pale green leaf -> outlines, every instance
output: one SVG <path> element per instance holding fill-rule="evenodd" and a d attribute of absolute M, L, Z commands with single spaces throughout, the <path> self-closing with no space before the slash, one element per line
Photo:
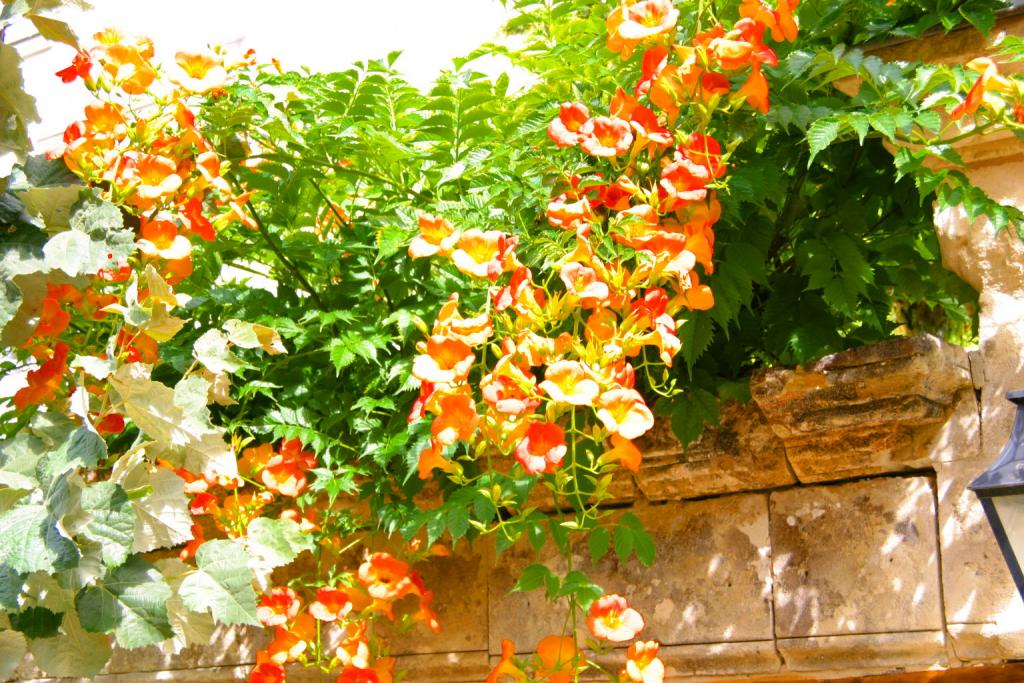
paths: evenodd
<path fill-rule="evenodd" d="M 81 493 L 81 507 L 88 514 L 89 519 L 82 532 L 85 537 L 100 544 L 104 563 L 109 566 L 117 566 L 124 562 L 131 551 L 136 520 L 136 515 L 131 503 L 122 487 L 114 482 L 106 481 L 87 486 Z"/>
<path fill-rule="evenodd" d="M 171 590 L 159 570 L 136 555 L 96 585 L 84 588 L 76 598 L 76 607 L 79 613 L 82 626 L 88 631 L 102 633 L 113 632 L 119 645 L 126 648 L 135 648 L 160 642 L 173 636 L 168 619 L 166 600 L 171 597 Z"/>
<path fill-rule="evenodd" d="M 69 365 L 72 368 L 81 369 L 88 375 L 99 380 L 104 380 L 117 370 L 117 362 L 112 359 L 103 359 L 93 356 L 86 356 L 78 355 L 73 359 Z"/>
<path fill-rule="evenodd" d="M 194 473 L 233 475 L 237 474 L 237 466 L 235 458 L 225 441 L 223 431 L 212 426 L 206 410 L 198 411 L 188 400 L 183 407 L 182 400 L 169 386 L 150 380 L 150 367 L 136 362 L 122 366 L 108 381 L 119 397 L 125 414 L 133 420 L 140 430 L 156 442 L 150 452 Z"/>
<path fill-rule="evenodd" d="M 264 352 L 273 355 L 288 353 L 284 346 L 279 333 L 274 329 L 264 325 L 233 319 L 224 323 L 223 328 L 228 335 L 228 340 L 237 346 L 248 349 L 257 348 L 262 348 Z"/>
<path fill-rule="evenodd" d="M 313 550 L 314 544 L 310 535 L 302 531 L 299 525 L 292 520 L 257 517 L 249 523 L 246 534 L 246 543 L 251 554 L 270 567 L 282 566 L 291 562 L 300 553 L 307 550 Z"/>
<path fill-rule="evenodd" d="M 49 675 L 59 677 L 82 677 L 91 678 L 100 672 L 111 656 L 110 638 L 106 635 L 86 632 L 81 626 L 75 611 L 65 613 L 61 629 L 62 633 L 52 638 L 33 640 L 29 643 L 29 648 L 36 665 Z"/>
<path fill-rule="evenodd" d="M 77 36 L 67 23 L 50 17 L 34 13 L 30 13 L 23 15 L 32 22 L 39 34 L 48 40 L 63 43 L 77 49 L 79 48 Z"/>
<path fill-rule="evenodd" d="M 256 614 L 256 596 L 252 586 L 254 575 L 248 564 L 250 557 L 238 543 L 225 540 L 212 540 L 201 545 L 196 556 L 198 570 L 184 579 L 178 592 L 184 605 L 193 611 L 202 612 L 210 611 L 218 623 L 259 625 Z"/>
<path fill-rule="evenodd" d="M 169 621 L 175 636 L 162 646 L 174 655 L 189 645 L 208 645 L 213 637 L 215 622 L 210 614 L 191 611 L 185 607 L 178 594 L 180 586 L 185 577 L 192 573 L 194 569 L 177 558 L 168 558 L 156 562 L 156 566 L 164 576 L 172 591 L 172 595 L 166 602 Z"/>
<path fill-rule="evenodd" d="M 198 360 L 209 370 L 215 374 L 228 373 L 233 374 L 246 367 L 246 363 L 230 351 L 228 338 L 221 331 L 211 329 L 204 333 L 194 344 L 193 355 Z"/>
<path fill-rule="evenodd" d="M 12 630 L 0 631 L 0 680 L 8 679 L 19 665 L 27 652 L 27 644 L 25 638 L 20 632 Z"/>

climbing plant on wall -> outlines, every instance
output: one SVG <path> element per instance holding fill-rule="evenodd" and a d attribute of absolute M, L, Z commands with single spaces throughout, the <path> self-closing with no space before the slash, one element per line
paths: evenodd
<path fill-rule="evenodd" d="M 599 664 L 587 654 L 631 641 L 622 668 L 605 671 L 610 681 L 661 681 L 663 667 L 627 597 L 606 593 L 572 562 L 582 548 L 595 562 L 610 552 L 650 565 L 656 549 L 636 517 L 606 511 L 613 476 L 641 467 L 640 440 L 663 415 L 685 444 L 716 418 L 720 400 L 746 400 L 751 368 L 793 362 L 900 334 L 930 330 L 962 343 L 974 337 L 976 294 L 939 265 L 931 206 L 960 205 L 1000 229 L 1022 227 L 1020 211 L 989 199 L 958 170 L 957 140 L 998 129 L 1024 131 L 1024 86 L 1000 66 L 1024 58 L 1021 41 L 1006 38 L 995 56 L 952 67 L 884 62 L 862 50 L 871 41 L 959 27 L 988 31 L 1000 2 L 794 0 L 726 2 L 548 0 L 515 2 L 517 49 L 486 44 L 420 92 L 393 70 L 395 55 L 330 74 L 294 73 L 219 49 L 160 58 L 151 41 L 105 30 L 57 76 L 95 96 L 53 155 L 27 157 L 7 181 L 2 201 L 4 286 L 0 306 L 5 373 L 25 375 L 0 420 L 0 672 L 8 676 L 26 651 L 48 675 L 95 675 L 118 647 L 205 645 L 214 623 L 263 625 L 275 634 L 251 673 L 254 681 L 279 681 L 295 661 L 353 681 L 394 679 L 389 637 L 407 628 L 442 629 L 417 563 L 490 537 L 501 551 L 518 542 L 560 550 L 570 564 L 564 573 L 530 564 L 516 585 L 565 602 L 572 626 L 535 644 L 506 643 L 491 679 L 570 681 Z M 473 57 L 507 57 L 521 86 L 473 71 Z M 848 96 L 833 84 L 853 77 L 860 87 Z"/>

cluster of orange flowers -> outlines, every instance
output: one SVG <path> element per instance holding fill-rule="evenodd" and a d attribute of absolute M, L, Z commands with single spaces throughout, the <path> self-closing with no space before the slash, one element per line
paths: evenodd
<path fill-rule="evenodd" d="M 244 449 L 238 463 L 238 477 L 206 474 L 198 475 L 181 468 L 174 471 L 186 481 L 185 492 L 191 497 L 190 510 L 193 517 L 207 516 L 221 533 L 233 538 L 244 536 L 249 523 L 282 497 L 296 499 L 308 486 L 307 472 L 316 465 L 315 454 L 305 450 L 299 439 L 283 440 L 276 451 L 271 444 L 267 443 Z M 303 532 L 309 533 L 320 528 L 314 521 L 316 512 L 311 506 L 303 510 L 293 506 L 284 506 L 278 517 L 296 522 Z M 193 539 L 179 552 L 182 560 L 193 557 L 201 544 L 207 540 L 203 526 L 197 522 L 192 527 Z"/>
<path fill-rule="evenodd" d="M 539 642 L 534 656 L 527 660 L 516 658 L 514 642 L 503 640 L 501 660 L 486 679 L 486 683 L 497 683 L 507 677 L 516 681 L 541 680 L 551 683 L 570 683 L 577 680 L 579 673 L 594 665 L 580 652 L 572 636 L 547 636 Z M 591 633 L 602 643 L 623 643 L 635 639 L 645 626 L 642 616 L 619 595 L 609 594 L 601 597 L 591 605 L 586 622 Z M 636 640 L 626 650 L 626 666 L 612 680 L 624 683 L 662 683 L 665 670 L 663 662 L 658 657 L 660 646 L 657 642 Z"/>
<path fill-rule="evenodd" d="M 712 109 L 747 104 L 764 113 L 769 109 L 769 92 L 762 65 L 775 66 L 779 58 L 763 39 L 768 31 L 774 40 L 794 40 L 798 28 L 792 15 L 798 0 L 779 0 L 776 9 L 759 0 L 744 0 L 739 21 L 728 31 L 721 24 L 697 35 L 688 46 L 673 44 L 678 13 L 669 0 L 624 0 L 608 15 L 608 48 L 626 58 L 642 45 L 641 78 L 630 94 L 620 88 L 611 98 L 608 115 L 593 115 L 585 103 L 564 103 L 547 132 L 557 147 L 577 147 L 611 168 L 611 175 L 572 176 L 546 207 L 549 225 L 572 234 L 570 245 L 549 278 L 539 280 L 516 258 L 517 237 L 498 230 L 460 229 L 443 217 L 423 214 L 408 253 L 413 258 L 444 257 L 466 276 L 492 283 L 484 310 L 463 316 L 457 292 L 439 311 L 429 337 L 420 344 L 411 370 L 422 386 L 409 421 L 431 416 L 431 443 L 419 456 L 419 477 L 428 479 L 436 468 L 453 477 L 465 476 L 461 463 L 452 457 L 459 442 L 484 443 L 502 455 L 510 455 L 528 476 L 557 473 L 567 461 L 604 471 L 614 463 L 638 471 L 642 454 L 632 442 L 654 426 L 653 416 L 635 382 L 645 348 L 652 347 L 666 366 L 681 348 L 676 317 L 683 310 L 706 310 L 715 304 L 711 289 L 700 282 L 696 266 L 713 273 L 714 225 L 722 212 L 714 191 L 726 172 L 728 155 L 706 129 Z M 524 682 L 531 675 L 555 683 L 575 680 L 584 661 L 570 636 L 551 636 L 542 640 L 531 663 L 516 662 L 512 643 L 502 643 L 503 658 L 487 680 L 493 683 L 505 676 Z M 592 633 L 603 641 L 624 642 L 638 635 L 644 621 L 620 596 L 608 595 L 593 603 L 588 620 Z M 616 680 L 659 683 L 664 673 L 656 642 L 635 642 L 628 650 L 627 667 Z M 699 130 L 683 132 L 676 125 L 685 106 Z M 575 447 L 584 440 L 605 446 L 596 450 Z M 746 72 L 746 79 L 733 93 L 732 80 Z"/>
<path fill-rule="evenodd" d="M 966 68 L 979 74 L 964 100 L 950 111 L 950 117 L 955 120 L 976 114 L 982 107 L 998 114 L 1012 106 L 1013 118 L 1017 123 L 1024 124 L 1024 82 L 1020 79 L 1010 79 L 1000 74 L 997 64 L 988 57 L 980 57 L 968 62 Z"/>
<path fill-rule="evenodd" d="M 634 358 L 651 345 L 668 366 L 680 348 L 675 317 L 682 310 L 705 310 L 714 305 L 711 289 L 701 283 L 695 265 L 713 273 L 714 225 L 722 211 L 713 190 L 727 170 L 721 143 L 703 132 L 684 133 L 672 128 L 684 104 L 718 107 L 731 85 L 725 73 L 749 69 L 750 75 L 735 95 L 762 111 L 767 109 L 767 86 L 760 65 L 778 63 L 774 51 L 762 41 L 767 30 L 777 40 L 795 38 L 794 0 L 781 0 L 776 10 L 757 0 L 744 1 L 739 22 L 729 31 L 719 25 L 695 37 L 691 45 L 672 45 L 678 13 L 668 0 L 645 0 L 616 6 L 608 18 L 609 48 L 625 56 L 643 44 L 642 77 L 631 95 L 620 88 L 611 99 L 609 115 L 593 117 L 585 103 L 564 103 L 547 132 L 558 147 L 579 146 L 586 154 L 605 159 L 617 177 L 609 183 L 600 175 L 570 178 L 564 191 L 549 203 L 546 215 L 551 226 L 574 233 L 574 248 L 559 261 L 557 278 L 541 284 L 516 257 L 517 238 L 499 230 L 459 229 L 445 218 L 423 214 L 419 219 L 420 232 L 408 248 L 410 257 L 445 256 L 464 275 L 493 282 L 510 273 L 507 284 L 494 284 L 485 310 L 468 318 L 459 313 L 459 294 L 453 294 L 436 318 L 431 335 L 421 344 L 411 372 L 422 384 L 410 421 L 433 415 L 431 444 L 419 457 L 419 476 L 427 479 L 434 469 L 458 475 L 462 466 L 446 456 L 455 444 L 483 438 L 532 475 L 557 471 L 570 448 L 564 425 L 570 421 L 573 437 L 611 444 L 598 463 L 618 462 L 635 471 L 641 454 L 631 441 L 653 427 L 653 415 L 635 386 Z M 493 347 L 498 360 L 471 383 L 471 371 L 489 360 L 488 347 Z M 579 427 L 577 408 L 592 409 Z"/>
<path fill-rule="evenodd" d="M 197 95 L 214 94 L 227 83 L 231 72 L 251 63 L 251 57 L 229 65 L 216 53 L 178 53 L 175 66 L 165 77 L 153 62 L 153 45 L 147 38 L 125 38 L 112 29 L 96 34 L 97 46 L 76 56 L 71 66 L 57 73 L 66 84 L 81 78 L 101 103 L 86 105 L 83 119 L 71 124 L 64 133 L 64 148 L 53 156 L 62 155 L 65 164 L 89 185 L 100 190 L 102 197 L 140 216 L 137 231 L 140 262 L 118 261 L 112 253 L 89 285 L 79 288 L 68 284 L 50 285 L 43 299 L 36 328 L 25 345 L 41 365 L 28 373 L 28 386 L 18 391 L 12 402 L 18 410 L 61 399 L 68 372 L 69 345 L 59 339 L 72 322 L 72 313 L 86 321 L 100 320 L 117 307 L 120 296 L 107 290 L 152 265 L 155 276 L 146 282 L 174 285 L 192 273 L 190 234 L 205 240 L 215 240 L 216 227 L 236 220 L 254 228 L 252 218 L 241 208 L 248 195 L 235 193 L 222 175 L 224 169 L 215 151 L 196 126 L 188 99 Z M 114 349 L 116 355 L 130 362 L 156 362 L 158 341 L 165 340 L 155 331 L 124 326 L 119 330 Z M 104 409 L 93 421 L 100 434 L 122 431 L 125 420 L 104 402 Z M 100 384 L 87 383 L 86 390 L 101 397 L 106 393 Z M 137 293 L 139 302 L 145 303 L 151 292 L 144 284 Z M 94 355 L 106 359 L 106 351 L 96 351 Z"/>
<path fill-rule="evenodd" d="M 83 119 L 71 124 L 64 133 L 63 157 L 67 166 L 95 187 L 104 188 L 104 198 L 142 214 L 138 246 L 145 259 L 153 262 L 171 285 L 189 275 L 192 271 L 190 234 L 209 241 L 215 240 L 216 227 L 236 221 L 255 229 L 252 217 L 242 208 L 249 195 L 235 192 L 223 177 L 224 166 L 214 149 L 199 130 L 189 100 L 197 96 L 216 95 L 227 85 L 233 72 L 253 64 L 252 52 L 232 63 L 216 52 L 179 53 L 165 75 L 153 61 L 154 49 L 149 38 L 127 38 L 112 29 L 96 34 L 97 46 L 79 53 L 72 65 L 57 74 L 67 83 L 80 78 L 102 103 L 87 105 Z M 126 264 L 113 264 L 113 270 L 123 269 Z"/>
<path fill-rule="evenodd" d="M 700 101 L 713 109 L 722 97 L 731 96 L 730 76 L 749 69 L 749 75 L 732 98 L 743 100 L 763 114 L 769 110 L 769 89 L 761 65 L 777 66 L 777 54 L 763 42 L 767 30 L 775 41 L 795 41 L 798 29 L 793 13 L 800 0 L 778 0 L 775 10 L 762 0 L 744 0 L 740 9 L 741 19 L 728 31 L 720 24 L 695 36 L 688 45 L 673 45 L 675 23 L 679 14 L 670 0 L 625 0 L 607 17 L 608 49 L 627 59 L 639 45 L 657 43 L 645 51 L 642 60 L 642 76 L 634 91 L 637 96 L 645 95 L 672 120 L 684 105 Z"/>
<path fill-rule="evenodd" d="M 331 639 L 326 630 L 332 624 L 337 627 L 340 640 L 327 666 L 331 670 L 341 668 L 336 683 L 393 683 L 395 659 L 381 655 L 380 642 L 373 635 L 373 623 L 380 618 L 395 622 L 395 604 L 409 596 L 418 599 L 418 609 L 411 616 L 411 622 L 422 622 L 435 633 L 440 632 L 440 626 L 432 609 L 433 593 L 428 590 L 420 574 L 407 563 L 385 552 L 377 552 L 369 555 L 356 572 L 342 575 L 331 585 L 318 588 L 314 599 L 305 608 L 297 592 L 289 587 L 277 587 L 262 596 L 258 609 L 259 620 L 267 627 L 274 629 L 275 638 L 266 649 L 257 653 L 257 663 L 250 675 L 250 683 L 282 683 L 285 679 L 285 665 L 291 662 L 305 662 L 311 653 L 319 653 L 323 643 Z"/>

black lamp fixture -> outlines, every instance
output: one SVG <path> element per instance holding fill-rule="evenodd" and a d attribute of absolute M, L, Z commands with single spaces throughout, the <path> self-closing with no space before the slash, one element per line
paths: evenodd
<path fill-rule="evenodd" d="M 1009 440 L 995 463 L 968 486 L 979 498 L 1018 590 L 1024 600 L 1024 572 L 1021 567 L 1024 562 L 1024 389 L 1007 393 L 1006 398 L 1017 406 L 1015 419 Z"/>

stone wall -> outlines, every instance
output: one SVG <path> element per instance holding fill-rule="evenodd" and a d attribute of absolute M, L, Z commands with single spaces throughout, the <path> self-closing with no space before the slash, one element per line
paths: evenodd
<path fill-rule="evenodd" d="M 621 488 L 634 494 L 631 507 L 654 536 L 659 555 L 650 569 L 608 557 L 589 571 L 606 590 L 625 594 L 649 621 L 645 636 L 661 640 L 670 681 L 814 679 L 889 671 L 952 668 L 1024 657 L 1024 609 L 982 513 L 966 485 L 990 460 L 982 455 L 977 378 L 979 356 L 929 336 L 894 341 L 829 356 L 805 368 L 764 370 L 752 378 L 752 403 L 725 405 L 721 422 L 685 453 L 662 424 L 646 441 L 647 457 L 639 474 Z M 482 682 L 507 637 L 529 653 L 543 635 L 561 630 L 564 616 L 536 593 L 509 593 L 521 567 L 537 560 L 526 546 L 498 556 L 481 543 L 474 552 L 433 559 L 423 574 L 436 590 L 444 634 L 405 640 L 396 648 L 412 682 Z M 154 648 L 116 655 L 100 681 L 205 681 L 245 679 L 256 650 L 265 644 L 262 634 L 224 629 L 206 649 L 192 648 L 172 658 Z M 289 681 L 319 680 L 319 675 L 297 669 Z M 560 570 L 561 557 L 541 558 Z M 582 552 L 573 562 L 590 565 Z"/>
<path fill-rule="evenodd" d="M 721 423 L 684 453 L 662 424 L 647 439 L 641 473 L 618 481 L 615 491 L 646 524 L 657 544 L 658 558 L 650 570 L 607 557 L 591 573 L 604 588 L 627 595 L 649 620 L 645 636 L 662 641 L 669 681 L 812 680 L 895 671 L 952 670 L 1024 658 L 1024 609 L 978 503 L 965 486 L 991 463 L 1008 436 L 1013 407 L 1002 396 L 1024 385 L 1024 243 L 1008 230 L 998 234 L 983 219 L 971 224 L 957 210 L 936 215 L 944 263 L 981 292 L 980 348 L 970 353 L 930 337 L 899 340 L 833 355 L 803 368 L 766 370 L 753 377 L 751 404 L 723 406 Z M 509 594 L 519 567 L 536 560 L 522 547 L 497 556 L 481 544 L 474 553 L 434 559 L 423 574 L 435 588 L 444 634 L 399 643 L 400 667 L 409 670 L 408 683 L 481 683 L 497 658 L 502 638 L 511 638 L 527 654 L 542 635 L 562 629 L 562 618 L 536 594 Z M 265 634 L 220 628 L 210 646 L 168 655 L 154 648 L 117 654 L 98 681 L 244 681 Z M 1024 207 L 1024 143 L 985 135 L 960 148 L 973 180 L 999 199 Z M 971 31 L 927 41 L 887 47 L 882 55 L 964 62 L 986 50 L 986 42 Z M 973 680 L 1020 681 L 1024 672 L 990 668 Z M 998 30 L 1024 35 L 1024 16 L 1006 18 Z M 289 681 L 330 681 L 334 678 L 296 669 Z M 953 672 L 948 680 L 969 680 Z"/>

